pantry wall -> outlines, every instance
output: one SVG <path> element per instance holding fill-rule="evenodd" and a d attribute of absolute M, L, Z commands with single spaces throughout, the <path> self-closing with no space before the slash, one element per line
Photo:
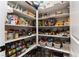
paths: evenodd
<path fill-rule="evenodd" d="M 38 56 L 43 57 L 63 57 L 78 56 L 78 52 L 77 54 L 76 52 L 73 48 L 73 46 L 71 48 L 71 44 L 73 45 L 73 42 L 75 46 L 76 45 L 73 40 L 72 42 L 70 39 L 70 14 L 69 14 L 71 10 L 69 12 L 69 2 L 67 2 L 57 3 L 54 7 L 43 9 L 36 10 L 34 7 L 28 4 L 24 1 L 14 2 L 16 1 L 11 1 L 7 2 L 0 2 L 0 9 L 2 9 L 2 11 L 0 13 L 0 28 L 1 26 L 0 31 L 0 45 L 2 48 L 0 50 L 1 51 L 0 54 L 1 58 L 2 56 L 13 57 L 11 56 L 16 57 L 23 57 L 21 56 L 28 57 L 40 57 Z M 6 8 L 8 5 L 8 11 Z M 16 23 L 15 20 L 18 20 Z M 7 20 L 6 18 L 5 16 L 7 16 Z M 6 20 L 5 22 L 4 20 L 5 18 Z M 70 3 L 72 4 L 75 2 Z M 3 51 L 1 50 L 6 49 Z M 57 11 L 59 12 L 54 12 Z M 5 49 L 4 47 L 5 44 Z M 1 20 L 2 18 L 3 20 Z M 20 24 L 19 22 L 20 20 Z M 8 38 L 7 36 L 8 34 Z M 73 52 L 73 56 L 72 54 Z M 5 7 L 2 7 L 3 6 Z M 61 11 L 63 12 L 60 12 Z M 74 50 L 71 50 L 72 49 Z"/>
<path fill-rule="evenodd" d="M 79 15 L 78 17 L 79 13 L 78 8 L 79 10 L 78 6 L 79 8 L 79 2 L 77 1 L 73 1 L 75 2 L 70 2 L 70 13 L 71 25 L 70 23 L 71 28 L 70 26 L 71 30 L 70 29 L 71 33 L 71 56 L 78 57 L 79 57 L 79 52 L 78 54 L 79 50 Z"/>
<path fill-rule="evenodd" d="M 4 46 L 5 46 L 5 34 L 4 33 L 5 33 L 5 22 L 4 20 L 6 15 L 7 15 L 7 9 L 6 9 L 7 8 L 7 2 L 4 2 L 2 1 L 0 2 L 0 57 L 4 57 L 5 56 L 5 49 Z M 2 6 L 4 6 L 3 8 Z M 6 11 L 5 11 L 6 10 Z"/>

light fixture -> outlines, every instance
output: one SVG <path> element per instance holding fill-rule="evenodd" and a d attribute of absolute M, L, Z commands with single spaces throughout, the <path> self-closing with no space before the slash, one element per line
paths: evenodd
<path fill-rule="evenodd" d="M 37 10 L 40 4 L 40 1 L 32 1 L 33 5 Z"/>

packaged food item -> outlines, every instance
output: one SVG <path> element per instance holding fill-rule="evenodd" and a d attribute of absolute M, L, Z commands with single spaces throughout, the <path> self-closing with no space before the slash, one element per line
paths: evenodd
<path fill-rule="evenodd" d="M 31 17 L 35 17 L 35 15 L 31 12 L 27 11 L 27 14 L 33 16 Z"/>
<path fill-rule="evenodd" d="M 53 38 L 47 38 L 47 42 L 48 40 L 47 45 L 48 47 L 52 47 L 53 45 Z"/>
<path fill-rule="evenodd" d="M 12 49 L 14 50 L 11 52 L 16 53 L 16 49 Z"/>
<path fill-rule="evenodd" d="M 14 54 L 10 57 L 16 57 L 16 54 Z"/>
<path fill-rule="evenodd" d="M 58 48 L 59 49 L 61 45 L 60 43 L 53 43 L 55 48 Z"/>
<path fill-rule="evenodd" d="M 12 19 L 13 21 L 13 16 L 11 15 L 7 15 L 7 19 L 8 19 L 7 23 L 10 24 L 11 24 Z"/>
<path fill-rule="evenodd" d="M 53 42 L 47 42 L 47 46 L 50 47 L 52 47 Z"/>
<path fill-rule="evenodd" d="M 57 21 L 55 25 L 56 26 L 63 26 L 64 24 L 64 22 L 62 21 Z"/>
<path fill-rule="evenodd" d="M 5 33 L 5 42 L 7 40 L 8 34 L 6 30 Z"/>
<path fill-rule="evenodd" d="M 42 40 L 40 40 L 39 43 L 41 46 L 45 46 L 46 44 L 47 43 Z"/>
<path fill-rule="evenodd" d="M 14 39 L 14 38 L 13 34 L 14 35 L 13 31 L 15 31 L 13 29 L 9 29 L 8 32 L 7 36 L 8 34 L 7 39 L 8 40 Z"/>
<path fill-rule="evenodd" d="M 11 55 L 12 55 L 12 51 L 8 51 L 8 54 Z"/>
<path fill-rule="evenodd" d="M 64 55 L 63 53 L 64 57 L 69 57 L 71 55 L 64 53 Z"/>
<path fill-rule="evenodd" d="M 70 22 L 68 18 L 67 20 L 64 21 L 64 26 L 70 26 Z"/>
<path fill-rule="evenodd" d="M 19 30 L 15 30 L 15 39 L 19 38 Z"/>
<path fill-rule="evenodd" d="M 65 50 L 70 51 L 70 47 L 69 49 L 70 45 L 69 43 L 63 43 L 63 48 L 61 49 Z"/>

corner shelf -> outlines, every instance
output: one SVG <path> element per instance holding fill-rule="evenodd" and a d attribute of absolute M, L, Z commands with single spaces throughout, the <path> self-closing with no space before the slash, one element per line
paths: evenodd
<path fill-rule="evenodd" d="M 8 40 L 4 43 L 8 43 L 20 40 L 25 39 L 36 36 L 36 34 L 31 34 L 33 35 L 21 37 L 16 39 Z"/>
<path fill-rule="evenodd" d="M 21 57 L 30 51 L 36 47 L 38 46 L 36 45 L 31 45 L 30 48 L 26 49 L 26 51 L 17 57 Z"/>
<path fill-rule="evenodd" d="M 58 51 L 61 52 L 70 54 L 70 52 L 62 49 L 58 49 L 53 47 L 44 46 L 38 45 L 39 46 L 45 48 L 52 50 Z"/>

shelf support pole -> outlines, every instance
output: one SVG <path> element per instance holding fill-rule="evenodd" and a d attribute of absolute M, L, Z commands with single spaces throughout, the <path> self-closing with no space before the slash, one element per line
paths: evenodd
<path fill-rule="evenodd" d="M 38 46 L 38 10 L 36 10 L 36 43 Z"/>

